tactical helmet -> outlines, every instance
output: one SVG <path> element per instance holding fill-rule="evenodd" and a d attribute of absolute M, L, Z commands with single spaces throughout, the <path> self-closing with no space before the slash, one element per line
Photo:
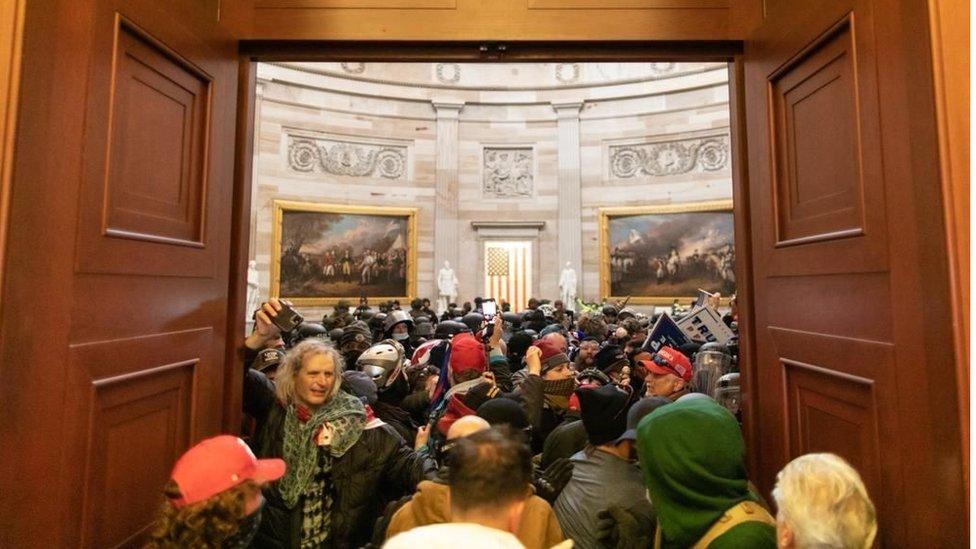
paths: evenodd
<path fill-rule="evenodd" d="M 328 335 L 328 330 L 321 324 L 309 322 L 303 322 L 297 326 L 297 340 L 302 340 L 308 338 L 316 338 L 324 341 Z"/>
<path fill-rule="evenodd" d="M 602 314 L 606 316 L 617 316 L 618 312 L 617 308 L 611 305 L 607 305 L 602 308 Z"/>
<path fill-rule="evenodd" d="M 438 339 L 450 339 L 457 334 L 472 331 L 464 323 L 452 320 L 447 320 L 438 323 L 435 329 L 434 337 Z"/>
<path fill-rule="evenodd" d="M 462 321 L 472 332 L 476 332 L 481 329 L 484 322 L 484 316 L 479 313 L 472 312 L 467 314 L 462 317 Z"/>
<path fill-rule="evenodd" d="M 408 312 L 401 310 L 392 310 L 385 319 L 384 332 L 388 335 L 390 334 L 395 326 L 400 323 L 406 323 L 409 329 L 413 328 L 414 323 L 413 319 Z"/>
<path fill-rule="evenodd" d="M 380 389 L 387 387 L 393 383 L 402 373 L 404 364 L 404 349 L 399 343 L 391 339 L 386 339 L 369 347 L 359 357 L 356 362 L 356 368 L 369 376 Z"/>

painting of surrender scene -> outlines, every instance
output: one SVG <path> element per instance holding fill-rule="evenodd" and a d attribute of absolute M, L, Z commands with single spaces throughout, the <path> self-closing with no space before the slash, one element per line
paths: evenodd
<path fill-rule="evenodd" d="M 631 296 L 634 303 L 670 304 L 676 298 L 683 302 L 696 296 L 699 288 L 712 292 L 720 292 L 727 297 L 735 291 L 733 221 L 730 201 L 636 208 L 608 208 L 600 211 L 601 295 L 611 299 Z"/>
<path fill-rule="evenodd" d="M 272 294 L 289 299 L 297 305 L 331 305 L 342 299 L 350 300 L 365 296 L 371 300 L 408 299 L 413 296 L 416 267 L 416 209 L 361 207 L 279 201 L 275 201 L 275 217 L 273 241 Z"/>

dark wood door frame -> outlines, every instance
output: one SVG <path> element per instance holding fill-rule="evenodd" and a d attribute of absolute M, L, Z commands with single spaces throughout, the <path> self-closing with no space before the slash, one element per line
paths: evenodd
<path fill-rule="evenodd" d="M 245 41 L 240 43 L 239 95 L 237 128 L 229 299 L 232 306 L 228 315 L 225 410 L 225 429 L 234 432 L 239 428 L 241 409 L 241 380 L 238 354 L 244 339 L 241 328 L 247 319 L 244 309 L 250 231 L 251 185 L 253 153 L 256 62 L 277 61 L 464 62 L 654 62 L 658 61 L 725 62 L 729 63 L 730 125 L 733 160 L 732 164 L 737 293 L 739 305 L 740 363 L 743 387 L 743 419 L 749 470 L 755 474 L 759 421 L 755 415 L 757 392 L 752 384 L 755 377 L 752 279 L 748 177 L 741 56 L 743 46 L 740 41 L 618 41 L 596 42 L 498 41 L 438 42 L 362 41 Z"/>

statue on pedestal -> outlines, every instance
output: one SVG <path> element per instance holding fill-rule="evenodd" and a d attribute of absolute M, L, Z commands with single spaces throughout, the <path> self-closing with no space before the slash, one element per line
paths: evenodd
<path fill-rule="evenodd" d="M 441 315 L 447 310 L 448 304 L 456 301 L 458 280 L 448 261 L 444 261 L 444 267 L 438 272 L 437 281 L 438 292 L 437 309 L 437 314 Z"/>
<path fill-rule="evenodd" d="M 571 262 L 566 262 L 566 266 L 561 273 L 558 285 L 560 292 L 561 299 L 564 305 L 571 308 L 576 302 L 578 280 L 576 271 L 571 266 Z"/>
<path fill-rule="evenodd" d="M 259 293 L 259 274 L 256 268 L 256 260 L 251 260 L 248 265 L 247 278 L 246 310 L 245 313 L 247 322 L 251 320 L 251 316 L 261 305 Z"/>

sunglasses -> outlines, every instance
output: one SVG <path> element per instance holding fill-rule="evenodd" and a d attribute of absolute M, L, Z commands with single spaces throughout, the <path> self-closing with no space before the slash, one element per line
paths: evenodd
<path fill-rule="evenodd" d="M 656 354 L 650 359 L 659 366 L 670 369 L 670 370 L 677 371 L 677 369 L 672 363 Z"/>

